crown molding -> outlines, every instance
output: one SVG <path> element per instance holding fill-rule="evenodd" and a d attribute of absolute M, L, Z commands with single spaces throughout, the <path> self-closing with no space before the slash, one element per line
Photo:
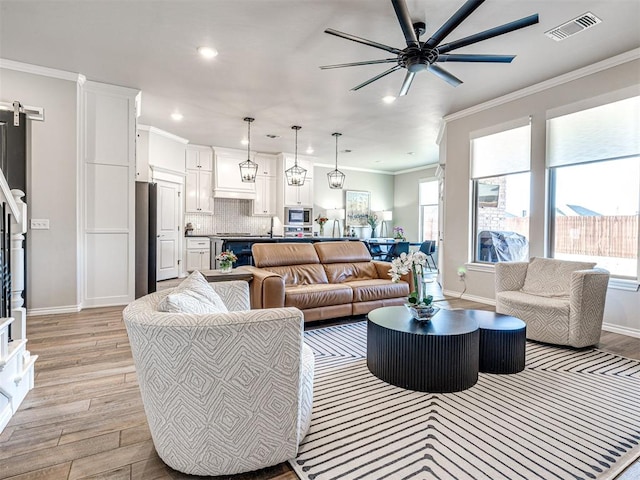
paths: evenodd
<path fill-rule="evenodd" d="M 0 58 L 0 68 L 10 70 L 53 78 L 69 81 L 82 83 L 83 78 L 85 77 L 80 74 L 36 65 Z"/>
<path fill-rule="evenodd" d="M 438 161 L 431 163 L 421 166 L 394 172 L 393 175 L 398 175 L 415 172 L 431 168 L 437 168 L 438 164 Z"/>
<path fill-rule="evenodd" d="M 140 92 L 140 90 L 133 88 L 99 82 L 93 81 L 86 81 L 86 78 L 83 84 L 83 88 L 89 91 L 97 91 L 102 93 L 118 95 L 122 96 L 123 95 L 130 96 L 135 99 Z"/>
<path fill-rule="evenodd" d="M 508 94 L 445 116 L 443 119 L 445 123 L 472 115 L 494 107 L 538 93 L 549 89 L 614 67 L 635 60 L 640 59 L 640 47 L 582 68 L 524 88 Z"/>
<path fill-rule="evenodd" d="M 342 165 L 338 165 L 338 169 L 341 170 L 355 171 L 362 172 L 379 174 L 394 175 L 394 172 L 379 170 L 362 168 L 356 167 L 351 167 Z M 335 168 L 335 163 L 331 164 L 318 163 L 314 163 L 314 167 L 320 167 L 329 168 L 333 171 Z"/>
<path fill-rule="evenodd" d="M 190 142 L 188 140 L 160 129 L 156 127 L 140 124 L 137 125 L 137 130 L 147 131 L 150 133 L 156 134 L 180 143 L 187 144 Z"/>

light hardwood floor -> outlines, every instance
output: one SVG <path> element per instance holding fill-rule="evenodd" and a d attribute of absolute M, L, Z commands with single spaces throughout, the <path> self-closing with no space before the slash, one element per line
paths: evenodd
<path fill-rule="evenodd" d="M 81 313 L 28 317 L 29 350 L 39 356 L 36 366 L 35 388 L 30 392 L 17 413 L 0 435 L 0 478 L 56 480 L 61 479 L 167 479 L 198 478 L 178 473 L 165 466 L 155 453 L 144 414 L 127 337 L 121 314 L 122 308 L 87 309 Z M 605 350 L 640 360 L 640 339 L 604 332 L 600 346 Z M 286 463 L 257 472 L 225 478 L 236 480 L 262 479 L 293 480 L 297 478 Z M 488 306 L 464 300 L 451 299 L 440 303 L 448 308 L 471 308 L 492 309 Z M 432 284 L 433 292 L 440 299 L 437 284 Z"/>

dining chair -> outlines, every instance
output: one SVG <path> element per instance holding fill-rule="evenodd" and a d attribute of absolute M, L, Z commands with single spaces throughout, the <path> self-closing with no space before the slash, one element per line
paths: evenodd
<path fill-rule="evenodd" d="M 392 244 L 389 249 L 383 261 L 391 261 L 395 258 L 399 256 L 403 253 L 409 253 L 409 249 L 410 243 L 408 242 L 397 242 Z"/>
<path fill-rule="evenodd" d="M 433 265 L 433 270 L 437 270 L 437 268 L 433 254 L 435 251 L 435 241 L 431 240 L 427 240 L 422 243 L 419 248 L 419 251 L 423 252 L 427 257 L 426 262 L 430 272 L 432 269 L 431 265 Z M 428 261 L 431 260 L 431 263 Z"/>

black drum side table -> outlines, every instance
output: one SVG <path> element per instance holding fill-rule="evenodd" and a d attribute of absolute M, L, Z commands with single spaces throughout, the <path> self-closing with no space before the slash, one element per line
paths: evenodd
<path fill-rule="evenodd" d="M 468 316 L 477 320 L 480 328 L 480 357 L 479 370 L 484 373 L 503 374 L 511 374 L 521 372 L 525 367 L 526 333 L 526 323 L 520 319 L 510 316 L 487 311 L 473 310 L 467 310 Z"/>
<path fill-rule="evenodd" d="M 452 311 L 441 309 L 427 324 L 414 321 L 405 306 L 391 306 L 373 310 L 368 315 L 367 340 L 367 365 L 372 374 L 384 381 L 396 386 L 412 390 L 437 393 L 462 391 L 473 386 L 478 381 L 479 349 L 479 333 L 477 320 L 468 317 L 465 311 Z"/>

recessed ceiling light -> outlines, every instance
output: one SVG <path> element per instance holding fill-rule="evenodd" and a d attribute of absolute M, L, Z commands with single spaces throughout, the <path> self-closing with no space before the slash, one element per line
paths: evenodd
<path fill-rule="evenodd" d="M 247 139 L 242 139 L 241 142 L 242 145 L 248 145 L 249 143 Z"/>
<path fill-rule="evenodd" d="M 396 99 L 396 97 L 391 95 L 389 95 L 382 98 L 383 102 L 389 104 L 393 103 Z"/>
<path fill-rule="evenodd" d="M 407 152 L 407 155 L 415 155 L 415 152 Z"/>
<path fill-rule="evenodd" d="M 183 115 L 182 114 L 178 112 L 175 112 L 171 114 L 171 118 L 176 121 L 179 121 L 183 119 Z"/>
<path fill-rule="evenodd" d="M 209 47 L 198 47 L 197 52 L 203 57 L 207 59 L 211 59 L 217 56 L 218 55 L 218 51 L 213 48 Z"/>
<path fill-rule="evenodd" d="M 308 147 L 306 150 L 307 155 L 308 154 L 312 154 L 314 153 L 314 149 L 312 147 Z"/>

